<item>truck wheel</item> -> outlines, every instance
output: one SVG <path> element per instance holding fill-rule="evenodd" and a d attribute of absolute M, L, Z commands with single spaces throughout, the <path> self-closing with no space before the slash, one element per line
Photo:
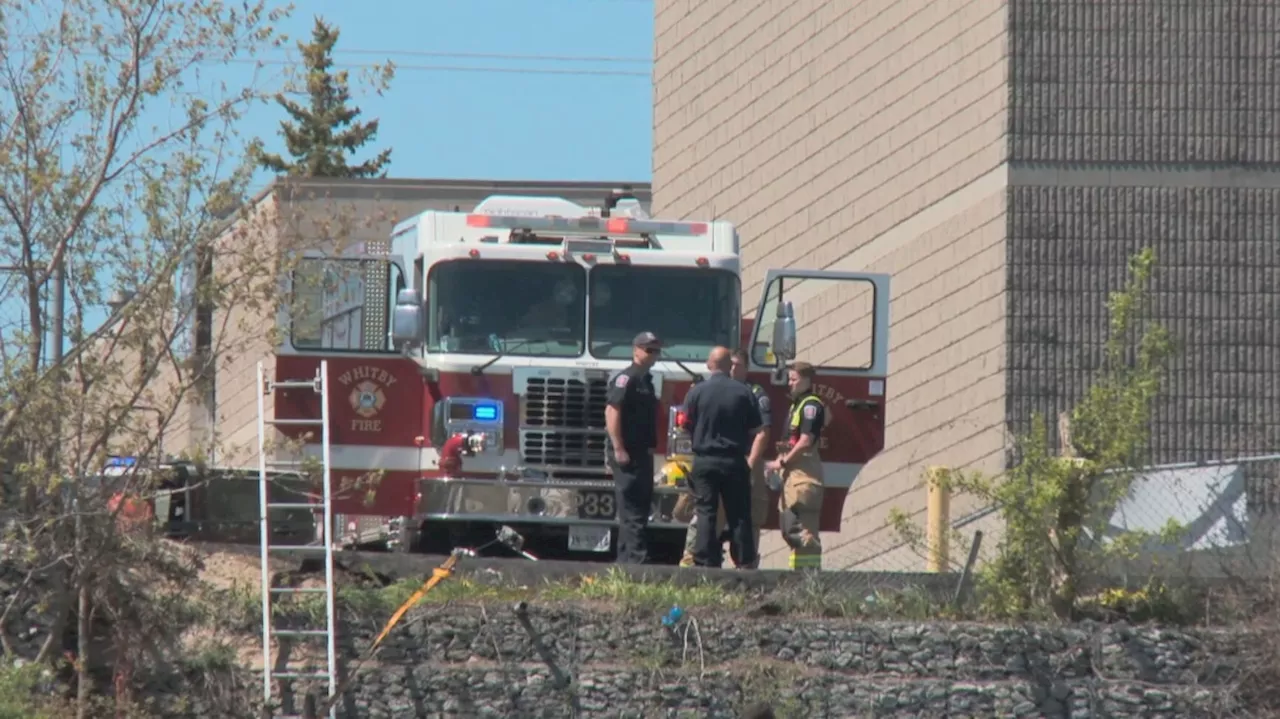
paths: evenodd
<path fill-rule="evenodd" d="M 431 526 L 426 522 L 419 525 L 418 540 L 414 550 L 418 553 L 433 555 L 449 555 L 455 547 L 454 535 L 447 526 L 442 527 L 438 524 Z"/>

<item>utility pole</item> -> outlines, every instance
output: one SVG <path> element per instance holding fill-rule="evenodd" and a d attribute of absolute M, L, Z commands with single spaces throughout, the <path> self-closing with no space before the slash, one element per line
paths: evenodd
<path fill-rule="evenodd" d="M 51 367 L 58 367 L 64 358 L 65 326 L 66 279 L 65 255 L 53 268 L 51 277 L 53 294 L 50 324 L 50 359 L 49 363 Z M 32 271 L 38 267 L 29 267 L 13 265 L 0 265 L 0 273 Z M 62 383 L 61 374 L 57 381 L 60 388 Z"/>
<path fill-rule="evenodd" d="M 51 365 L 60 368 L 64 354 L 65 330 L 66 274 L 65 252 L 53 269 L 52 279 L 53 289 L 51 327 Z M 65 374 L 59 370 L 57 385 L 60 396 L 65 380 Z"/>
<path fill-rule="evenodd" d="M 55 385 L 60 402 L 65 377 L 60 366 L 64 357 L 65 324 L 66 279 L 64 255 L 52 269 L 52 286 L 53 292 L 50 325 L 50 344 L 49 365 L 56 372 Z M 9 265 L 0 267 L 0 272 L 27 272 L 35 268 Z M 55 441 L 53 453 L 49 458 L 55 468 L 60 460 L 57 449 L 61 443 Z M 60 422 L 55 418 L 54 432 L 59 434 L 61 427 Z"/>

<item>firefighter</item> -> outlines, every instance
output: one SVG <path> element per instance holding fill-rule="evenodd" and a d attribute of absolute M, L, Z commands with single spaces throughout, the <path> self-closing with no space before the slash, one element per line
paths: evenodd
<path fill-rule="evenodd" d="M 766 466 L 766 471 L 782 473 L 782 495 L 779 505 L 782 536 L 791 549 L 790 563 L 791 569 L 821 569 L 821 545 L 819 537 L 819 522 L 823 496 L 822 463 L 818 453 L 821 434 L 826 418 L 825 407 L 813 390 L 814 368 L 808 363 L 795 361 L 789 369 L 789 385 L 792 402 L 788 418 L 789 448 Z"/>
<path fill-rule="evenodd" d="M 694 556 L 695 566 L 719 568 L 723 562 L 722 539 L 715 530 L 722 503 L 733 554 L 739 566 L 752 566 L 758 562 L 751 519 L 750 475 L 747 460 L 754 437 L 763 426 L 755 398 L 745 385 L 730 376 L 731 352 L 727 347 L 714 347 L 709 354 L 706 367 L 712 372 L 708 380 L 694 385 L 685 399 L 685 413 L 691 432 L 694 458 L 690 480 L 695 499 L 697 535 Z"/>
<path fill-rule="evenodd" d="M 748 358 L 746 350 L 739 348 L 733 352 L 731 372 L 733 378 L 746 384 L 756 402 L 762 421 L 762 430 L 755 436 L 747 459 L 751 474 L 751 519 L 758 553 L 760 548 L 760 542 L 763 525 L 767 519 L 769 503 L 769 493 L 765 479 L 765 454 L 772 441 L 772 415 L 770 399 L 762 386 L 747 380 Z M 745 569 L 758 567 L 758 563 L 745 566 Z"/>
<path fill-rule="evenodd" d="M 654 489 L 653 451 L 656 447 L 658 402 L 650 371 L 661 353 L 661 342 L 652 332 L 642 332 L 633 339 L 633 363 L 610 378 L 605 413 L 606 427 L 612 448 L 610 463 L 617 493 L 618 525 L 617 562 L 629 564 L 641 564 L 648 560 L 646 533 L 651 512 Z"/>
<path fill-rule="evenodd" d="M 695 501 L 691 488 L 689 492 L 680 496 L 673 511 L 673 518 L 677 521 L 684 521 L 688 522 L 685 545 L 679 565 L 683 567 L 690 567 L 695 566 L 694 552 L 697 542 L 698 531 Z M 723 502 L 720 503 L 716 532 L 721 536 L 723 545 L 723 535 L 726 524 Z"/>
<path fill-rule="evenodd" d="M 732 378 L 745 383 L 755 399 L 762 421 L 762 430 L 755 435 L 747 459 L 751 475 L 751 519 L 757 553 L 757 562 L 741 564 L 738 556 L 732 557 L 736 567 L 748 569 L 757 568 L 763 523 L 768 519 L 769 493 L 765 481 L 764 456 L 771 440 L 772 417 L 770 400 L 763 387 L 747 380 L 748 359 L 746 350 L 739 348 L 732 352 L 730 374 Z M 694 566 L 694 548 L 697 542 L 698 527 L 695 514 L 690 520 L 684 551 L 680 563 L 682 567 Z M 722 541 L 727 541 L 725 534 L 726 516 L 722 502 L 716 529 Z"/>

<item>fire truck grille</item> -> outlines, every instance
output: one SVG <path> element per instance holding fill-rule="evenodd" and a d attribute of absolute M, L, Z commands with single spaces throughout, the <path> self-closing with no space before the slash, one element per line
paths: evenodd
<path fill-rule="evenodd" d="M 521 427 L 590 430 L 603 430 L 605 426 L 604 414 L 607 392 L 607 380 L 582 380 L 563 378 L 531 378 L 528 382 L 522 405 Z"/>
<path fill-rule="evenodd" d="M 599 469 L 605 466 L 605 434 L 601 432 L 569 432 L 525 430 L 522 433 L 522 457 L 527 464 L 569 469 Z"/>
<path fill-rule="evenodd" d="M 523 461 L 530 465 L 570 468 L 599 469 L 605 467 L 605 445 L 606 441 L 604 413 L 607 393 L 607 380 L 546 377 L 535 377 L 528 380 L 521 404 L 521 447 Z"/>

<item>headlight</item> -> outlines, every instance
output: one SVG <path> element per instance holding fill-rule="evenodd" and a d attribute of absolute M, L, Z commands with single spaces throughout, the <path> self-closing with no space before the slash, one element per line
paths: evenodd
<path fill-rule="evenodd" d="M 483 438 L 472 451 L 478 452 L 501 454 L 504 448 L 503 428 L 504 424 L 504 405 L 502 401 L 490 398 L 450 397 L 435 405 L 435 434 L 439 439 L 436 444 L 441 445 L 445 438 L 458 434 L 467 434 Z"/>

